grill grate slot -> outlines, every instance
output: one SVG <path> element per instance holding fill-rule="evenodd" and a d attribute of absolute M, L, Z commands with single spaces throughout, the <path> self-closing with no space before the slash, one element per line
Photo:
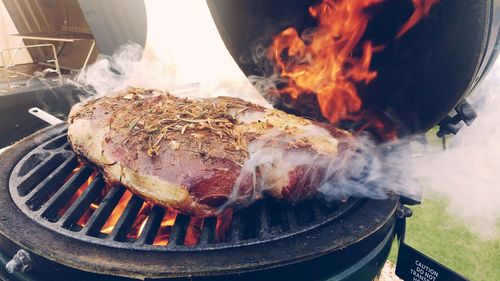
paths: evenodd
<path fill-rule="evenodd" d="M 243 231 L 242 233 L 243 228 L 241 214 L 242 213 L 238 212 L 234 214 L 233 213 L 232 223 L 230 228 L 229 241 L 232 242 L 241 241 L 243 237 Z"/>
<path fill-rule="evenodd" d="M 26 204 L 31 210 L 35 211 L 39 210 L 42 205 L 51 197 L 51 195 L 57 191 L 57 189 L 63 185 L 64 180 L 72 170 L 76 167 L 77 163 L 76 157 L 72 156 L 66 160 L 43 180 L 37 185 L 29 192 L 30 196 L 26 202 Z"/>
<path fill-rule="evenodd" d="M 259 229 L 259 220 L 257 207 L 258 206 L 254 205 L 247 208 L 240 210 L 241 216 L 240 224 L 242 228 L 241 227 L 242 236 L 242 240 L 257 238 L 260 230 Z"/>
<path fill-rule="evenodd" d="M 93 200 L 98 196 L 102 189 L 106 185 L 101 175 L 98 175 L 90 184 L 87 189 L 83 192 L 81 196 L 76 199 L 76 200 L 63 215 L 60 220 L 64 228 L 70 229 L 75 226 L 75 224 L 85 212 L 89 207 Z"/>
<path fill-rule="evenodd" d="M 139 238 L 137 239 L 136 244 L 141 245 L 145 245 L 143 244 L 149 245 L 153 244 L 153 242 L 158 232 L 160 225 L 165 214 L 165 209 L 157 206 L 154 206 L 149 216 L 142 232 Z"/>
<path fill-rule="evenodd" d="M 214 217 L 209 217 L 211 218 L 206 218 L 203 223 L 203 226 L 202 231 L 199 238 L 198 246 L 203 246 L 205 245 L 214 243 L 217 219 Z"/>
<path fill-rule="evenodd" d="M 297 228 L 298 224 L 295 213 L 293 209 L 288 208 L 285 215 L 286 215 L 288 225 L 290 229 L 294 229 Z"/>
<path fill-rule="evenodd" d="M 181 245 L 185 245 L 191 247 L 195 247 L 199 242 L 201 232 L 204 226 L 204 220 L 199 218 L 193 217 L 191 217 L 186 230 L 185 234 L 185 238 Z"/>
<path fill-rule="evenodd" d="M 302 203 L 298 205 L 294 208 L 294 210 L 295 216 L 297 220 L 297 225 L 299 226 L 306 225 L 314 221 L 315 217 L 314 213 L 311 208 L 313 207 L 308 204 Z"/>
<path fill-rule="evenodd" d="M 314 204 L 312 207 L 313 219 L 318 220 L 316 219 L 321 219 L 322 216 L 323 218 L 323 214 L 321 210 L 317 204 Z"/>
<path fill-rule="evenodd" d="M 100 230 L 106 221 L 124 193 L 125 189 L 121 187 L 113 187 L 106 195 L 99 205 L 99 208 L 93 213 L 91 217 L 85 225 L 82 231 L 84 233 L 87 235 L 96 237 L 100 232 Z"/>
<path fill-rule="evenodd" d="M 65 205 L 73 195 L 80 187 L 81 185 L 85 183 L 91 174 L 93 170 L 88 167 L 84 166 L 73 175 L 45 204 L 42 208 L 42 217 L 52 222 L 58 221 L 59 217 L 58 210 Z"/>
<path fill-rule="evenodd" d="M 286 210 L 287 210 L 286 206 L 281 202 L 276 202 L 276 204 L 267 204 L 267 209 L 269 216 L 269 221 L 272 233 L 276 233 L 288 230 L 290 227 L 289 222 L 288 224 L 288 219 Z"/>
<path fill-rule="evenodd" d="M 18 184 L 17 189 L 19 196 L 25 196 L 32 191 L 34 187 L 47 177 L 51 175 L 56 168 L 63 163 L 65 159 L 64 155 L 60 154 L 55 154 L 57 155 L 49 156 L 44 160 L 36 167 L 32 170 L 26 174 L 22 181 Z"/>
<path fill-rule="evenodd" d="M 68 135 L 64 134 L 47 143 L 43 146 L 43 149 L 48 150 L 53 150 L 61 147 L 68 143 L 67 140 L 67 136 Z"/>
<path fill-rule="evenodd" d="M 172 231 L 171 231 L 174 224 L 175 224 L 177 217 L 177 213 L 170 210 L 166 209 L 159 228 L 156 235 L 154 240 L 153 241 L 153 245 L 158 246 L 165 246 L 169 243 L 169 239 Z"/>
<path fill-rule="evenodd" d="M 262 202 L 258 202 L 258 219 L 259 217 L 258 231 L 259 237 L 266 238 L 270 235 L 270 219 L 266 204 L 262 204 Z"/>
<path fill-rule="evenodd" d="M 19 177 L 23 177 L 37 166 L 45 159 L 51 155 L 47 152 L 43 152 L 39 153 L 35 153 L 29 156 L 27 160 L 24 162 L 19 171 Z"/>
<path fill-rule="evenodd" d="M 183 245 L 187 229 L 190 219 L 189 217 L 185 215 L 181 214 L 177 215 L 176 219 L 171 231 L 169 241 L 167 247 L 169 248 L 173 248 L 178 245 Z"/>
<path fill-rule="evenodd" d="M 124 241 L 128 232 L 129 232 L 132 225 L 143 203 L 143 200 L 136 196 L 133 196 L 129 201 L 125 209 L 118 220 L 108 238 L 109 239 L 117 241 Z"/>

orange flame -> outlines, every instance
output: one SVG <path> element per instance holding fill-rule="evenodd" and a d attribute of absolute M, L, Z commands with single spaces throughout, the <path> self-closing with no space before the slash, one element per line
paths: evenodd
<path fill-rule="evenodd" d="M 92 215 L 99 206 L 102 200 L 106 195 L 111 188 L 111 186 L 110 185 L 106 185 L 100 193 L 98 197 L 91 203 L 89 207 L 84 213 L 77 223 L 79 226 L 84 227 Z"/>
<path fill-rule="evenodd" d="M 319 108 L 323 116 L 335 124 L 342 120 L 347 119 L 362 109 L 362 101 L 358 94 L 357 84 L 368 84 L 376 78 L 378 72 L 370 69 L 374 51 L 382 49 L 374 47 L 371 41 L 362 41 L 370 19 L 368 8 L 387 0 L 323 0 L 322 2 L 309 8 L 310 15 L 317 19 L 318 23 L 314 31 L 299 36 L 297 30 L 291 27 L 284 30 L 278 35 L 273 38 L 273 42 L 269 49 L 268 57 L 274 60 L 281 76 L 286 79 L 287 85 L 278 91 L 283 94 L 289 94 L 291 98 L 296 99 L 302 95 L 314 94 L 317 98 Z M 408 21 L 403 26 L 397 36 L 401 36 L 414 26 L 420 19 L 429 14 L 431 7 L 440 0 L 413 0 L 415 11 Z"/>
<path fill-rule="evenodd" d="M 150 214 L 152 209 L 154 205 L 150 203 L 145 202 L 142 206 L 131 228 L 131 229 L 127 235 L 127 238 L 131 239 L 135 239 L 139 238 L 147 222 L 149 214 Z"/>
<path fill-rule="evenodd" d="M 184 242 L 184 245 L 191 246 L 197 245 L 198 243 L 202 228 L 203 228 L 203 219 L 200 219 L 195 217 L 191 217 L 190 221 L 189 221 Z"/>
<path fill-rule="evenodd" d="M 397 35 L 397 39 L 398 38 L 402 36 L 418 23 L 421 19 L 428 16 L 433 5 L 440 1 L 438 0 L 412 0 L 414 8 L 414 11 L 412 15 L 408 21 L 401 27 Z"/>
<path fill-rule="evenodd" d="M 221 215 L 217 216 L 216 228 L 215 237 L 215 242 L 220 242 L 227 241 L 229 231 L 231 226 L 233 213 L 233 210 L 229 208 L 224 211 Z"/>
<path fill-rule="evenodd" d="M 167 211 L 160 225 L 160 227 L 155 238 L 153 242 L 153 245 L 162 246 L 164 246 L 168 244 L 171 231 L 172 227 L 174 224 L 177 216 L 177 212 L 168 210 Z"/>
<path fill-rule="evenodd" d="M 89 177 L 79 188 L 75 193 L 62 208 L 58 210 L 58 215 L 60 216 L 64 215 L 69 208 L 83 193 L 86 190 L 98 173 L 97 171 L 93 171 L 91 175 Z M 79 170 L 80 170 L 83 165 L 84 164 L 81 164 L 75 168 L 70 175 L 66 178 L 65 182 Z"/>
<path fill-rule="evenodd" d="M 105 223 L 101 229 L 100 232 L 106 234 L 110 234 L 118 221 L 121 215 L 122 214 L 133 195 L 130 191 L 127 190 L 122 196 L 118 203 L 115 207 Z"/>

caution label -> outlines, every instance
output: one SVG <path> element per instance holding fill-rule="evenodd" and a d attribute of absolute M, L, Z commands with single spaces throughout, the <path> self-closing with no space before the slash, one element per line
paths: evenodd
<path fill-rule="evenodd" d="M 396 275 L 406 281 L 467 281 L 469 280 L 418 251 L 403 243 L 400 244 L 396 268 Z"/>

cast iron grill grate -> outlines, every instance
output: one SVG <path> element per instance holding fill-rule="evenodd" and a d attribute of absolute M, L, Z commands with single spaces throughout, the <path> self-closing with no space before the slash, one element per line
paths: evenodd
<path fill-rule="evenodd" d="M 9 186 L 11 195 L 15 203 L 25 214 L 49 229 L 80 240 L 120 248 L 168 251 L 189 251 L 227 248 L 266 242 L 294 235 L 322 225 L 336 219 L 356 208 L 361 203 L 356 199 L 351 199 L 343 203 L 328 204 L 319 200 L 312 200 L 293 206 L 267 199 L 246 208 L 227 214 L 202 220 L 186 216 L 145 202 L 122 187 L 111 187 L 107 185 L 100 174 L 89 167 L 79 162 L 67 141 L 66 134 L 64 133 L 34 148 L 18 162 L 10 175 Z M 110 227 L 105 228 L 110 220 L 114 220 Z"/>

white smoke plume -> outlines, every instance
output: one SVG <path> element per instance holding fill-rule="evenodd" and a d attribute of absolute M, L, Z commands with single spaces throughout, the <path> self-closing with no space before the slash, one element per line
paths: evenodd
<path fill-rule="evenodd" d="M 161 60 L 145 56 L 143 47 L 137 44 L 130 43 L 122 46 L 112 56 L 100 55 L 97 60 L 84 71 L 82 79 L 78 82 L 79 84 L 92 87 L 97 96 L 109 95 L 128 87 L 136 87 L 160 89 L 164 89 L 169 91 L 176 96 L 187 97 L 203 97 L 230 96 L 237 97 L 248 100 L 266 107 L 270 106 L 258 93 L 252 86 L 245 76 L 219 77 L 214 78 L 214 80 L 206 81 L 191 80 L 178 72 L 181 67 L 182 62 L 174 59 L 168 60 L 165 57 Z M 197 67 L 194 64 L 192 68 Z"/>
<path fill-rule="evenodd" d="M 100 55 L 97 60 L 84 71 L 82 79 L 78 82 L 84 85 L 91 86 L 98 96 L 101 96 L 113 93 L 131 86 L 136 87 L 153 88 L 170 89 L 175 87 L 175 69 L 167 67 L 168 63 L 162 63 L 158 61 L 152 61 L 142 60 L 143 54 L 143 47 L 137 44 L 127 44 L 119 48 L 112 56 Z"/>
<path fill-rule="evenodd" d="M 447 150 L 435 151 L 430 150 L 421 157 L 414 158 L 413 165 L 415 176 L 419 178 L 424 188 L 424 197 L 431 197 L 437 194 L 447 199 L 449 203 L 447 209 L 449 213 L 461 219 L 476 233 L 484 239 L 499 237 L 500 233 L 499 225 L 500 219 L 500 180 L 499 176 L 500 164 L 500 64 L 497 62 L 483 83 L 474 91 L 469 99 L 479 112 L 478 117 L 470 127 L 465 127 L 454 137 L 449 139 Z"/>
<path fill-rule="evenodd" d="M 243 197 L 249 203 L 268 194 L 274 194 L 278 191 L 277 197 L 285 194 L 283 187 L 288 186 L 292 192 L 287 192 L 286 199 L 292 202 L 299 200 L 310 191 L 317 190 L 322 198 L 334 202 L 342 201 L 352 197 L 357 197 L 377 199 L 385 199 L 391 194 L 399 194 L 416 200 L 420 199 L 421 190 L 418 182 L 411 177 L 411 155 L 407 142 L 400 141 L 378 145 L 367 135 L 359 135 L 354 138 L 347 137 L 345 148 L 331 153 L 325 151 L 321 148 L 314 152 L 306 149 L 289 149 L 291 144 L 296 144 L 305 139 L 330 142 L 323 147 L 338 148 L 337 141 L 342 141 L 342 136 L 336 139 L 331 137 L 330 132 L 318 126 L 312 125 L 296 127 L 292 124 L 288 123 L 287 127 L 292 128 L 293 134 L 284 133 L 283 128 L 279 129 L 275 127 L 251 142 L 248 147 L 249 159 L 245 162 L 230 199 L 224 207 L 235 202 L 241 202 Z M 252 119 L 244 116 L 239 119 Z M 265 120 L 261 115 L 258 119 Z M 295 175 L 299 175 L 298 181 Z"/>

